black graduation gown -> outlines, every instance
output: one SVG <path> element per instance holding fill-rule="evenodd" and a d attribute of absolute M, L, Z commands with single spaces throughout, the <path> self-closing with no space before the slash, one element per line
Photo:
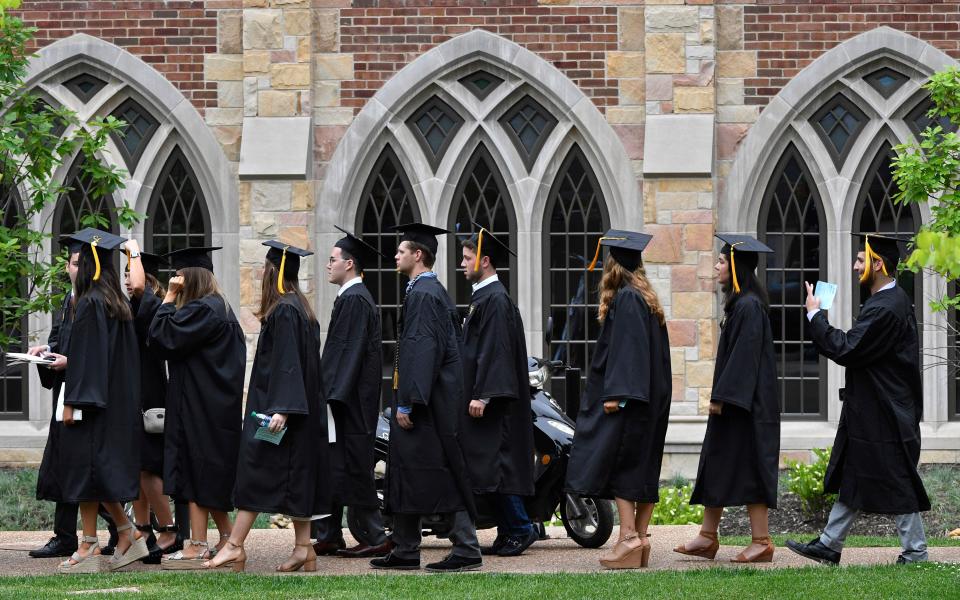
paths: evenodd
<path fill-rule="evenodd" d="M 617 293 L 607 312 L 594 352 L 587 380 L 586 396 L 578 415 L 575 434 L 567 471 L 566 491 L 585 496 L 607 498 L 615 497 L 646 503 L 659 501 L 659 478 L 672 394 L 672 381 L 667 330 L 649 310 L 641 295 L 632 287 L 624 286 Z M 604 414 L 603 403 L 611 400 L 626 401 L 625 406 L 615 413 Z"/>
<path fill-rule="evenodd" d="M 318 323 L 307 316 L 295 295 L 287 293 L 279 302 L 267 318 L 261 330 L 249 384 L 234 496 L 237 508 L 258 512 L 277 513 L 303 518 L 329 512 L 330 488 L 327 443 L 326 404 L 321 393 L 320 348 L 320 331 Z M 267 415 L 288 414 L 286 432 L 279 445 L 254 438 L 260 424 L 248 415 L 253 411 Z"/>
<path fill-rule="evenodd" d="M 472 491 L 459 438 L 463 375 L 459 347 L 460 324 L 457 312 L 445 289 L 436 278 L 421 278 L 404 298 L 398 338 L 398 389 L 394 392 L 386 482 L 385 508 L 388 513 L 413 514 L 438 514 L 466 510 L 475 516 Z M 396 421 L 397 405 L 412 406 L 412 430 L 403 430 Z"/>
<path fill-rule="evenodd" d="M 224 511 L 234 510 L 232 500 L 242 423 L 242 404 L 246 351 L 245 338 L 233 311 L 221 296 L 212 294 L 176 309 L 174 303 L 165 303 L 158 309 L 150 328 L 149 345 L 167 359 L 169 372 L 164 438 L 164 493 L 182 502 L 194 502 L 205 508 Z"/>
<path fill-rule="evenodd" d="M 381 377 L 381 323 L 378 309 L 373 298 L 364 284 L 360 283 L 349 287 L 336 299 L 321 360 L 326 399 L 333 415 L 336 429 L 336 443 L 330 446 L 331 454 L 330 466 L 335 500 L 336 505 L 379 508 L 374 472 L 375 464 L 374 446 L 379 412 Z"/>
<path fill-rule="evenodd" d="M 741 506 L 751 504 L 764 504 L 770 508 L 777 508 L 777 496 L 780 432 L 780 412 L 775 354 L 769 317 L 759 298 L 752 293 L 746 293 L 737 299 L 726 318 L 719 339 L 714 374 L 711 400 L 723 403 L 721 415 L 709 415 L 700 457 L 696 483 L 690 502 L 710 507 Z"/>
<path fill-rule="evenodd" d="M 108 315 L 106 302 L 99 290 L 93 290 L 78 299 L 67 352 L 69 359 L 65 382 L 64 405 L 83 410 L 82 420 L 61 429 L 56 473 L 62 488 L 62 499 L 66 502 L 112 501 L 127 502 L 139 497 L 139 454 L 140 436 L 130 434 L 137 431 L 142 419 L 137 400 L 140 388 L 138 347 L 133 322 L 115 319 Z"/>
<path fill-rule="evenodd" d="M 140 395 L 141 411 L 146 411 L 153 408 L 164 408 L 166 403 L 167 383 L 166 365 L 163 358 L 147 345 L 147 340 L 151 323 L 162 301 L 147 284 L 141 298 L 132 298 L 131 302 L 140 353 L 141 385 Z M 141 470 L 163 477 L 164 434 L 148 434 L 143 430 L 142 419 L 140 423 L 141 439 L 140 452 Z"/>
<path fill-rule="evenodd" d="M 850 331 L 844 332 L 830 326 L 825 314 L 821 311 L 808 323 L 808 332 L 820 353 L 846 368 L 845 387 L 841 395 L 843 401 L 838 429 L 825 479 L 825 491 L 839 494 L 839 500 L 849 507 L 875 513 L 906 514 L 929 510 L 931 505 L 917 469 L 921 448 L 920 425 L 923 402 L 917 327 L 910 297 L 899 286 L 873 294 L 864 304 L 857 322 Z"/>
<path fill-rule="evenodd" d="M 533 454 L 533 431 L 526 349 L 522 319 L 502 283 L 495 281 L 474 292 L 463 328 L 464 404 L 460 410 L 462 422 L 462 445 L 474 494 L 497 493 L 517 495 L 534 495 Z M 490 399 L 481 418 L 469 416 L 468 407 L 472 399 Z"/>
<path fill-rule="evenodd" d="M 56 475 L 57 458 L 59 454 L 60 438 L 63 423 L 55 421 L 57 401 L 64 381 L 65 371 L 55 371 L 38 364 L 38 373 L 41 384 L 44 388 L 52 390 L 52 406 L 47 441 L 39 468 L 36 495 L 37 499 L 58 502 L 62 501 L 62 494 L 59 480 Z M 71 295 L 68 294 L 60 311 L 55 315 L 47 342 L 51 352 L 65 354 L 69 341 L 72 322 Z"/>

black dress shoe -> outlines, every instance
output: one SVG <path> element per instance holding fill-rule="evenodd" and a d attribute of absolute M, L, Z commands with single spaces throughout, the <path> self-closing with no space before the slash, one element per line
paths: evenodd
<path fill-rule="evenodd" d="M 387 539 L 384 543 L 376 546 L 371 546 L 364 544 L 359 544 L 353 548 L 337 550 L 336 554 L 338 557 L 351 558 L 361 558 L 384 557 L 388 555 L 392 550 L 394 546 L 391 540 Z"/>
<path fill-rule="evenodd" d="M 471 558 L 462 557 L 450 554 L 442 561 L 426 565 L 427 572 L 449 573 L 480 570 L 482 564 L 482 558 L 479 557 Z"/>
<path fill-rule="evenodd" d="M 54 536 L 42 547 L 30 551 L 28 555 L 32 558 L 70 557 L 78 548 L 78 544 L 76 539 L 70 541 Z"/>
<path fill-rule="evenodd" d="M 510 537 L 506 535 L 502 535 L 498 534 L 491 546 L 481 548 L 481 555 L 497 555 L 504 545 L 509 538 Z"/>
<path fill-rule="evenodd" d="M 506 541 L 497 554 L 502 557 L 508 557 L 517 556 L 521 554 L 539 539 L 539 534 L 535 529 L 531 528 L 527 534 L 522 536 L 510 536 Z"/>
<path fill-rule="evenodd" d="M 420 570 L 420 559 L 405 559 L 397 557 L 391 552 L 382 558 L 377 558 L 370 561 L 371 567 L 375 569 L 413 570 Z"/>
<path fill-rule="evenodd" d="M 787 540 L 786 544 L 788 548 L 797 554 L 809 559 L 828 565 L 834 566 L 839 565 L 841 557 L 841 553 L 832 550 L 821 543 L 819 538 L 816 538 L 805 544 L 791 540 Z"/>
<path fill-rule="evenodd" d="M 337 542 L 330 542 L 318 541 L 313 543 L 313 548 L 318 556 L 333 556 L 340 550 L 345 549 L 346 545 L 344 540 L 341 539 Z"/>

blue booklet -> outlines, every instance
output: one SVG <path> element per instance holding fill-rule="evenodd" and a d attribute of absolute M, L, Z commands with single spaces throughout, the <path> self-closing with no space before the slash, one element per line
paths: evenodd
<path fill-rule="evenodd" d="M 820 299 L 820 308 L 823 310 L 830 310 L 834 301 L 838 287 L 837 284 L 835 284 L 823 281 L 818 281 L 815 289 L 814 296 Z"/>

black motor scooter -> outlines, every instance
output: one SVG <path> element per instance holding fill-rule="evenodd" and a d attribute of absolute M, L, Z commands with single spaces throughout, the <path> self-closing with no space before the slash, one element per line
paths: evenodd
<path fill-rule="evenodd" d="M 528 363 L 534 436 L 535 494 L 524 499 L 528 514 L 534 523 L 551 522 L 557 511 L 569 537 L 582 547 L 597 548 L 608 542 L 615 521 L 612 501 L 578 496 L 563 491 L 567 466 L 574 435 L 575 423 L 544 388 L 544 384 L 552 372 L 566 372 L 567 399 L 580 399 L 580 370 L 567 368 L 562 362 L 530 357 Z M 381 416 L 378 424 L 375 448 L 377 489 L 382 505 L 384 489 L 384 478 L 389 443 L 391 410 L 387 408 Z M 424 534 L 445 538 L 450 532 L 450 523 L 446 515 L 430 515 L 423 519 Z M 478 530 L 497 527 L 488 504 L 483 496 L 476 496 L 478 515 L 476 526 Z M 359 528 L 348 508 L 347 519 L 349 530 L 357 538 Z M 391 520 L 389 515 L 384 515 L 385 525 L 390 528 Z"/>

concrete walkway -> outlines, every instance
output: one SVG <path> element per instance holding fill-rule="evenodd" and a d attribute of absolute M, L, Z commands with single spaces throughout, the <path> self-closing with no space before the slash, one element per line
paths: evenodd
<path fill-rule="evenodd" d="M 606 549 L 591 550 L 582 548 L 566 536 L 562 527 L 547 528 L 551 539 L 535 543 L 523 556 L 512 558 L 484 557 L 483 572 L 520 573 L 544 573 L 555 572 L 586 573 L 599 571 L 598 559 Z M 760 568 L 809 566 L 815 564 L 783 548 L 778 548 L 772 564 L 744 566 L 728 563 L 742 548 L 723 545 L 715 561 L 686 557 L 672 552 L 672 548 L 693 537 L 698 530 L 698 526 L 657 526 L 651 528 L 651 570 L 679 570 L 717 566 L 728 568 Z M 0 532 L 0 575 L 42 575 L 54 573 L 59 559 L 33 559 L 27 556 L 27 550 L 43 545 L 49 537 L 49 532 Z M 293 545 L 292 530 L 253 530 L 245 545 L 248 555 L 247 572 L 272 573 L 275 567 L 286 559 Z M 369 568 L 368 560 L 319 557 L 317 574 L 343 575 L 419 573 L 398 571 L 375 571 Z M 893 564 L 899 553 L 899 548 L 849 548 L 843 552 L 843 564 Z M 449 542 L 428 537 L 424 542 L 422 564 L 443 559 L 449 548 Z M 930 548 L 930 561 L 960 563 L 960 547 Z M 135 563 L 122 571 L 158 571 L 159 567 Z M 480 532 L 481 543 L 488 546 L 494 538 L 493 529 Z M 210 531 L 209 540 L 218 540 L 217 531 Z M 100 532 L 101 544 L 106 543 L 106 532 Z M 346 532 L 348 545 L 354 542 Z"/>

